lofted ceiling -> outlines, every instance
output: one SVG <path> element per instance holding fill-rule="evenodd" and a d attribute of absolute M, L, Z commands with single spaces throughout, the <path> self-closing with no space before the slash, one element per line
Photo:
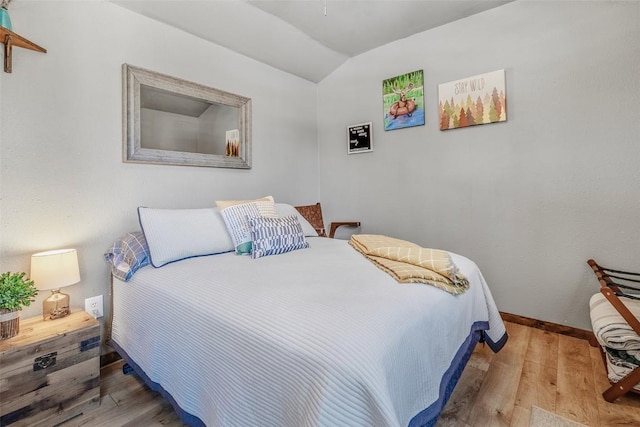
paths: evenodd
<path fill-rule="evenodd" d="M 350 58 L 377 47 L 472 15 L 504 4 L 513 0 L 197 0 L 110 0 L 115 4 L 233 50 L 254 59 L 313 82 L 319 82 Z"/>

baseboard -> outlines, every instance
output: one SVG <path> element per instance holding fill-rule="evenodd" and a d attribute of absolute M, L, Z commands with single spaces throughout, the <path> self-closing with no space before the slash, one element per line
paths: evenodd
<path fill-rule="evenodd" d="M 500 312 L 502 319 L 509 322 L 539 329 L 546 331 L 560 334 L 586 340 L 594 338 L 592 331 L 577 328 L 545 321 L 544 321 L 504 312 Z"/>

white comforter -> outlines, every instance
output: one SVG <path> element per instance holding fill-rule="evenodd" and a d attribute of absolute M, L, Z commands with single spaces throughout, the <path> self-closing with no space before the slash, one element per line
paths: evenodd
<path fill-rule="evenodd" d="M 257 259 L 227 254 L 188 259 L 156 269 L 150 266 L 140 269 L 129 283 L 114 279 L 112 339 L 150 378 L 168 391 L 183 410 L 200 418 L 207 426 L 301 427 L 306 426 L 407 426 L 413 417 L 438 399 L 441 378 L 470 332 L 473 322 L 484 321 L 490 324 L 489 336 L 496 342 L 506 333 L 489 290 L 474 262 L 452 253 L 453 260 L 472 283 L 469 292 L 455 296 L 426 284 L 398 284 L 343 241 L 325 238 L 309 238 L 311 248 Z"/>

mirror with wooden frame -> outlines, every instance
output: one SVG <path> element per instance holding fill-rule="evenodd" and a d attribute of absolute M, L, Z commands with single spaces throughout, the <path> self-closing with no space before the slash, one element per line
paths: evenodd
<path fill-rule="evenodd" d="M 123 161 L 127 162 L 246 169 L 251 168 L 251 99 L 224 91 L 123 63 Z"/>

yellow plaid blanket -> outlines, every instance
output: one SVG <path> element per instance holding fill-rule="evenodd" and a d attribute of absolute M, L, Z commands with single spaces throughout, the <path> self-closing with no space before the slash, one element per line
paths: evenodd
<path fill-rule="evenodd" d="M 469 288 L 469 283 L 465 276 L 460 273 L 457 267 L 453 262 L 448 252 L 440 250 L 425 248 L 410 242 L 381 235 L 359 234 L 361 235 L 352 235 L 349 244 L 371 261 L 379 268 L 391 275 L 400 283 L 427 283 L 455 295 L 463 293 Z"/>

